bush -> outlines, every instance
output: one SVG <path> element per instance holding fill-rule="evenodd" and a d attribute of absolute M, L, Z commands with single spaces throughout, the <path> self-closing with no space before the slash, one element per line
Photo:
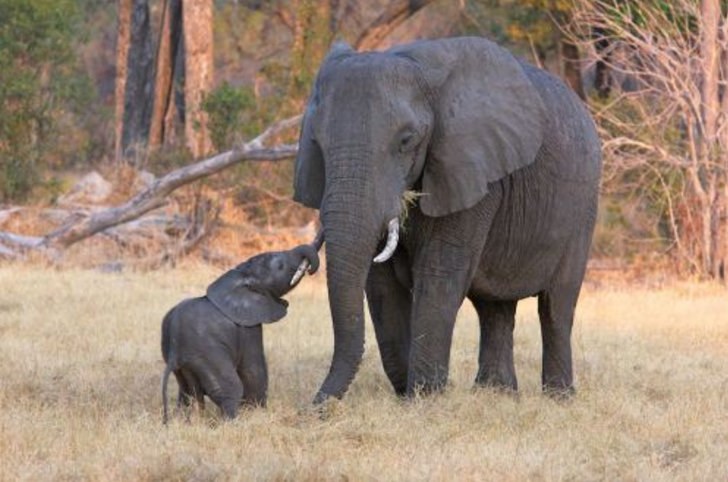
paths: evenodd
<path fill-rule="evenodd" d="M 208 116 L 207 126 L 215 149 L 219 151 L 230 149 L 234 143 L 255 133 L 254 124 L 251 119 L 255 109 L 255 98 L 251 87 L 244 87 L 234 88 L 227 83 L 208 94 L 205 99 L 202 107 Z"/>
<path fill-rule="evenodd" d="M 24 198 L 40 180 L 45 154 L 52 150 L 57 141 L 54 130 L 56 118 L 63 113 L 69 101 L 82 98 L 84 89 L 79 85 L 80 76 L 75 66 L 74 45 L 82 18 L 76 2 L 69 0 L 0 0 L 0 161 L 0 200 L 16 200 Z"/>

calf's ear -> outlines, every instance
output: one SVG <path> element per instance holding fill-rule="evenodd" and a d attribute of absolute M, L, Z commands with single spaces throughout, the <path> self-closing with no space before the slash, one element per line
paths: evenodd
<path fill-rule="evenodd" d="M 241 326 L 251 327 L 262 324 L 272 323 L 281 320 L 287 313 L 288 303 L 284 300 L 275 298 L 269 294 L 256 291 L 250 286 L 249 278 L 239 271 L 235 270 L 230 270 L 208 287 L 206 295 L 213 305 L 232 321 Z"/>

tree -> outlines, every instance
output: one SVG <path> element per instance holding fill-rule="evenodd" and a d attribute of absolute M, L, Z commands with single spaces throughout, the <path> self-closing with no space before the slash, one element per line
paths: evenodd
<path fill-rule="evenodd" d="M 207 117 L 202 107 L 205 94 L 211 89 L 214 75 L 213 48 L 213 4 L 212 0 L 183 1 L 183 18 L 185 69 L 184 89 L 185 95 L 185 132 L 186 144 L 190 153 L 196 158 L 210 152 L 212 147 L 207 128 Z"/>
<path fill-rule="evenodd" d="M 323 60 L 335 34 L 333 30 L 333 16 L 334 10 L 329 0 L 321 2 L 312 0 L 294 0 L 294 37 L 291 52 L 291 63 L 290 84 L 287 94 L 297 100 L 304 98 L 309 92 L 319 66 Z"/>
<path fill-rule="evenodd" d="M 615 93 L 606 103 L 596 103 L 593 108 L 604 142 L 607 188 L 639 192 L 664 221 L 667 236 L 678 257 L 700 275 L 715 278 L 720 276 L 728 260 L 728 187 L 728 113 L 721 105 L 728 106 L 728 70 L 718 68 L 728 55 L 728 24 L 718 0 L 674 0 L 670 2 L 651 0 L 634 4 L 613 0 L 579 0 L 575 14 L 576 38 L 582 39 L 582 49 L 591 49 L 605 37 L 622 51 L 619 59 L 605 58 L 610 68 L 634 79 L 639 87 L 636 91 Z"/>
<path fill-rule="evenodd" d="M 133 0 L 130 11 L 122 11 L 129 8 L 128 0 L 120 0 L 120 20 L 127 22 L 126 26 L 120 21 L 119 25 L 120 40 L 117 54 L 127 60 L 120 73 L 125 79 L 116 81 L 123 84 L 123 101 L 121 106 L 117 103 L 117 109 L 121 109 L 116 121 L 122 124 L 116 128 L 121 135 L 117 143 L 117 155 L 133 160 L 145 154 L 148 141 L 154 93 L 154 52 L 150 14 L 148 0 Z M 121 41 L 122 34 L 126 36 L 126 46 Z"/>
<path fill-rule="evenodd" d="M 192 156 L 199 157 L 210 152 L 212 146 L 207 129 L 206 115 L 202 106 L 206 93 L 211 89 L 214 75 L 212 26 L 213 18 L 213 0 L 199 0 L 184 2 L 180 0 L 165 0 L 162 7 L 162 23 L 155 50 L 148 0 L 119 0 L 119 18 L 117 52 L 116 111 L 116 155 L 131 161 L 146 156 L 147 148 L 160 146 L 173 134 L 175 122 L 179 119 L 184 125 L 185 145 Z M 181 87 L 184 95 L 177 99 L 175 86 Z"/>
<path fill-rule="evenodd" d="M 465 21 L 464 33 L 486 34 L 497 41 L 507 44 L 521 54 L 533 56 L 535 61 L 548 68 L 550 63 L 556 73 L 564 79 L 581 98 L 585 99 L 581 69 L 581 57 L 578 47 L 568 35 L 564 35 L 561 26 L 570 22 L 574 5 L 571 0 L 464 0 L 462 10 Z"/>
<path fill-rule="evenodd" d="M 115 150 L 117 158 L 121 158 L 123 150 L 122 143 L 124 125 L 123 120 L 124 118 L 125 96 L 127 76 L 127 65 L 129 50 L 131 39 L 131 23 L 133 0 L 119 0 L 118 7 L 117 46 L 116 76 L 115 87 Z"/>
<path fill-rule="evenodd" d="M 41 173 L 48 156 L 57 144 L 55 129 L 57 119 L 69 105 L 80 98 L 78 75 L 75 69 L 74 47 L 77 41 L 81 17 L 75 2 L 68 0 L 0 0 L 0 161 L 0 200 L 23 199 L 35 185 L 41 182 Z"/>
<path fill-rule="evenodd" d="M 156 54 L 156 65 L 153 106 L 149 137 L 149 148 L 157 148 L 171 135 L 170 130 L 174 128 L 172 124 L 176 113 L 176 107 L 174 96 L 175 67 L 181 54 L 183 45 L 181 28 L 182 24 L 182 9 L 181 0 L 164 0 L 162 11 L 162 24 Z"/>

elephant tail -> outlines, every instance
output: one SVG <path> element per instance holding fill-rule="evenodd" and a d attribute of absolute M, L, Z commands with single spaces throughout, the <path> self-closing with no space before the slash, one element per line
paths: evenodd
<path fill-rule="evenodd" d="M 163 358 L 166 365 L 162 377 L 162 385 L 161 390 L 163 402 L 163 423 L 165 426 L 168 422 L 169 416 L 168 398 L 167 391 L 169 377 L 176 367 L 176 357 L 172 352 L 172 320 L 175 309 L 173 309 L 165 315 L 162 325 L 162 335 L 161 346 Z"/>
<path fill-rule="evenodd" d="M 162 386 L 163 410 L 163 423 L 165 426 L 168 422 L 169 416 L 168 398 L 167 391 L 169 377 L 173 370 L 171 363 L 168 363 L 166 366 L 162 376 Z"/>

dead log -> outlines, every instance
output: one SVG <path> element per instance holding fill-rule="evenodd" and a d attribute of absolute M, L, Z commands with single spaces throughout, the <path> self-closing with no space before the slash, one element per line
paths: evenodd
<path fill-rule="evenodd" d="M 192 220 L 190 226 L 182 237 L 179 243 L 166 253 L 160 260 L 160 264 L 175 264 L 178 259 L 191 253 L 205 238 L 211 234 L 216 224 L 221 212 L 221 207 L 218 203 L 214 205 L 210 199 L 198 199 L 196 201 Z"/>
<path fill-rule="evenodd" d="M 237 146 L 231 150 L 174 171 L 156 180 L 147 188 L 140 192 L 122 205 L 94 212 L 84 217 L 77 217 L 53 232 L 41 237 L 24 236 L 0 232 L 0 240 L 7 249 L 8 244 L 15 246 L 20 250 L 41 249 L 56 253 L 65 249 L 75 243 L 107 229 L 136 219 L 148 212 L 161 207 L 167 203 L 167 196 L 178 188 L 219 172 L 243 161 L 275 161 L 289 159 L 295 155 L 298 148 L 296 144 L 282 144 L 266 148 L 263 143 L 283 130 L 299 124 L 302 116 L 298 115 L 273 125 L 253 140 Z"/>
<path fill-rule="evenodd" d="M 6 245 L 13 245 L 22 248 L 36 248 L 42 245 L 45 238 L 41 237 L 20 235 L 11 233 L 0 232 L 0 242 L 2 242 Z"/>

